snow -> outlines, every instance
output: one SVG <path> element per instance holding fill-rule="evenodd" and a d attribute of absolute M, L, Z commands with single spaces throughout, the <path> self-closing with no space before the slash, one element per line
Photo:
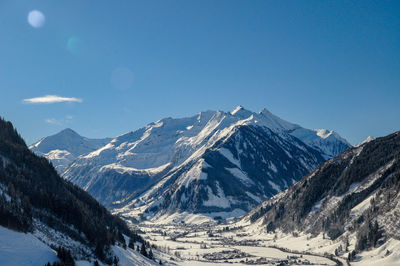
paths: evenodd
<path fill-rule="evenodd" d="M 138 252 L 128 248 L 126 250 L 118 246 L 112 246 L 112 250 L 115 255 L 119 258 L 119 262 L 118 265 L 123 266 L 132 266 L 130 265 L 144 266 L 159 265 L 159 264 L 140 255 Z"/>
<path fill-rule="evenodd" d="M 370 136 L 369 135 L 366 139 L 357 145 L 355 146 L 357 147 L 362 146 L 362 145 L 371 141 L 375 139 L 374 137 Z"/>
<path fill-rule="evenodd" d="M 393 160 L 389 162 L 385 165 L 379 168 L 376 172 L 371 174 L 363 180 L 363 182 L 359 185 L 355 187 L 350 187 L 348 193 L 354 192 L 358 192 L 364 190 L 372 185 L 377 179 L 381 177 L 383 173 L 393 165 L 396 160 L 397 159 L 393 159 Z"/>
<path fill-rule="evenodd" d="M 240 105 L 236 107 L 231 113 L 233 115 L 237 114 L 238 112 L 244 109 L 244 107 Z"/>
<path fill-rule="evenodd" d="M 236 159 L 234 157 L 230 150 L 229 150 L 225 148 L 221 148 L 220 147 L 219 152 L 233 164 L 240 168 L 240 162 Z"/>
<path fill-rule="evenodd" d="M 263 200 L 261 198 L 255 195 L 250 192 L 246 191 L 246 194 L 257 202 L 259 203 Z"/>
<path fill-rule="evenodd" d="M 234 176 L 240 180 L 244 185 L 248 186 L 256 184 L 254 182 L 254 181 L 249 178 L 244 172 L 237 168 L 224 168 L 227 170 Z"/>
<path fill-rule="evenodd" d="M 350 216 L 357 217 L 359 216 L 366 210 L 370 207 L 370 202 L 373 197 L 374 199 L 374 194 L 372 194 L 363 201 L 351 209 Z"/>
<path fill-rule="evenodd" d="M 211 167 L 202 159 L 201 159 L 186 173 L 180 177 L 180 179 L 178 182 L 187 188 L 193 181 L 198 180 L 206 180 L 208 175 L 201 170 L 207 167 Z"/>
<path fill-rule="evenodd" d="M 338 244 L 322 238 L 322 234 L 312 239 L 310 235 L 300 234 L 300 237 L 294 237 L 277 231 L 277 240 L 274 240 L 274 234 L 266 234 L 264 229 L 251 226 L 241 226 L 233 221 L 228 221 L 228 224 L 224 224 L 218 225 L 214 222 L 192 225 L 175 220 L 171 223 L 160 224 L 148 223 L 139 225 L 140 230 L 144 231 L 146 240 L 163 248 L 164 252 L 156 251 L 155 254 L 169 265 L 169 263 L 176 265 L 253 265 L 250 261 L 262 258 L 269 260 L 269 263 L 262 263 L 265 265 L 278 265 L 280 260 L 285 260 L 289 257 L 295 256 L 296 260 L 300 259 L 305 262 L 308 261 L 315 265 L 336 265 L 333 261 L 322 256 L 324 252 L 332 253 Z M 244 252 L 244 257 L 224 258 L 217 258 L 217 256 L 211 256 L 211 260 L 206 259 L 203 255 L 207 254 L 211 255 L 217 253 L 236 252 Z M 297 251 L 302 251 L 313 252 L 313 255 L 298 254 Z M 294 250 L 292 251 L 284 251 L 278 248 L 272 247 L 273 245 Z M 175 253 L 179 253 L 179 258 L 175 257 Z M 224 231 L 228 226 L 230 230 Z"/>
<path fill-rule="evenodd" d="M 317 136 L 321 137 L 321 138 L 325 139 L 332 135 L 333 131 L 332 130 L 320 129 L 315 129 L 314 131 L 316 132 Z"/>
<path fill-rule="evenodd" d="M 229 200 L 225 197 L 225 195 L 218 182 L 217 181 L 216 187 L 217 185 L 217 194 L 215 195 L 212 190 L 209 186 L 207 186 L 208 194 L 208 200 L 204 201 L 203 204 L 205 206 L 213 206 L 223 208 L 230 208 L 231 205 Z"/>
<path fill-rule="evenodd" d="M 322 152 L 325 158 L 328 159 L 335 157 L 344 150 L 338 151 L 343 147 L 351 148 L 351 145 L 347 141 L 338 134 L 332 130 L 320 129 L 312 130 L 314 129 L 307 129 L 299 127 L 295 129 L 289 134 L 296 137 L 306 144 Z"/>
<path fill-rule="evenodd" d="M 270 168 L 273 172 L 277 173 L 278 171 L 275 165 L 276 164 L 272 164 L 274 163 L 270 161 Z"/>
<path fill-rule="evenodd" d="M 258 113 L 247 110 L 240 106 L 231 112 L 213 111 L 201 112 L 194 116 L 182 118 L 165 118 L 149 124 L 137 130 L 120 135 L 113 139 L 91 140 L 80 136 L 72 130 L 65 130 L 56 135 L 45 138 L 30 147 L 33 151 L 44 152 L 44 156 L 51 160 L 63 177 L 88 191 L 105 205 L 114 207 L 116 202 L 119 209 L 111 210 L 131 217 L 138 217 L 147 207 L 160 205 L 163 195 L 171 184 L 188 187 L 196 180 L 205 180 L 209 177 L 203 171 L 206 166 L 201 160 L 207 152 L 216 150 L 234 165 L 226 169 L 246 186 L 255 184 L 242 170 L 240 160 L 236 158 L 230 150 L 220 145 L 226 141 L 242 126 L 250 125 L 264 128 L 264 132 L 271 134 L 267 127 L 289 142 L 304 150 L 305 146 L 291 137 L 289 133 L 313 147 L 321 147 L 325 152 L 325 147 L 331 145 L 329 141 L 336 140 L 340 142 L 333 131 L 326 139 L 318 136 L 317 132 L 283 120 L 264 109 Z M 126 186 L 132 182 L 132 177 L 141 178 L 140 182 L 145 186 L 133 191 L 127 190 Z M 210 197 L 214 200 L 223 198 L 222 206 L 228 206 L 228 202 L 233 203 L 235 199 L 225 198 L 222 192 Z M 103 190 L 108 187 L 113 187 L 114 193 L 105 196 Z M 278 165 L 270 164 L 271 171 L 278 172 Z M 274 182 L 271 186 L 278 192 L 282 189 Z M 307 165 L 310 170 L 310 164 L 299 158 L 303 165 Z M 248 149 L 253 145 L 249 142 L 245 142 Z M 332 153 L 330 148 L 326 148 L 327 153 Z M 178 201 L 187 199 L 181 197 Z M 281 146 L 285 143 L 276 143 Z"/>
<path fill-rule="evenodd" d="M 276 192 L 280 192 L 281 190 L 280 186 L 279 186 L 273 182 L 269 180 L 268 179 L 268 183 Z"/>
<path fill-rule="evenodd" d="M 128 167 L 121 165 L 117 163 L 113 163 L 104 166 L 100 168 L 100 171 L 106 170 L 110 170 L 110 169 L 114 170 L 118 173 L 122 174 L 127 173 L 131 174 L 137 172 L 141 173 L 145 173 L 151 175 L 157 174 L 161 172 L 167 168 L 169 165 L 170 167 L 170 163 L 165 164 L 158 167 L 153 168 L 141 169 L 137 169 L 132 167 Z"/>
<path fill-rule="evenodd" d="M 76 158 L 76 157 L 66 150 L 62 150 L 57 149 L 53 150 L 52 150 L 45 154 L 43 156 L 50 160 L 55 168 L 59 173 L 61 173 L 65 170 L 67 166 L 73 162 Z"/>
<path fill-rule="evenodd" d="M 42 139 L 29 147 L 31 150 L 39 155 L 43 155 L 55 150 L 66 151 L 73 155 L 75 157 L 86 154 L 99 148 L 107 144 L 110 140 L 109 138 L 99 139 L 89 139 L 81 136 L 71 129 L 67 128 L 56 134 Z"/>
<path fill-rule="evenodd" d="M 27 234 L 13 231 L 6 228 L 0 226 L 0 265 L 14 266 L 29 266 L 44 265 L 48 262 L 52 263 L 58 260 L 55 251 L 43 243 L 39 240 L 33 235 L 29 233 Z"/>
<path fill-rule="evenodd" d="M 52 161 L 54 160 L 58 160 L 63 159 L 67 156 L 70 156 L 71 154 L 71 153 L 65 150 L 61 150 L 55 149 L 45 154 L 45 157 Z"/>
<path fill-rule="evenodd" d="M 0 265 L 9 266 L 29 266 L 44 265 L 48 262 L 52 263 L 60 260 L 56 257 L 56 252 L 38 238 L 38 236 L 44 237 L 44 233 L 39 235 L 37 231 L 34 235 L 30 233 L 24 233 L 13 231 L 4 227 L 0 226 Z M 118 246 L 112 246 L 111 249 L 114 255 L 119 258 L 119 265 L 124 266 L 138 265 L 137 266 L 157 265 L 159 264 L 142 256 L 137 252 L 129 248 L 125 249 Z M 79 266 L 93 265 L 93 263 L 82 259 L 76 261 L 76 265 Z M 71 250 L 67 243 L 61 244 Z M 58 232 L 54 231 L 53 234 L 58 235 Z M 66 241 L 70 241 L 70 239 L 65 239 Z M 52 243 L 53 245 L 57 245 L 57 243 Z"/>
<path fill-rule="evenodd" d="M 312 211 L 319 211 L 321 209 L 322 205 L 322 200 L 318 200 L 320 201 L 315 202 L 313 206 L 312 207 Z"/>
<path fill-rule="evenodd" d="M 112 149 L 113 147 L 114 149 L 114 145 L 112 143 L 112 142 L 90 153 L 83 157 L 86 158 L 92 158 L 100 155 L 103 151 Z"/>
<path fill-rule="evenodd" d="M 186 212 L 182 212 L 178 213 L 168 214 L 157 217 L 157 219 L 152 220 L 151 223 L 154 224 L 158 225 L 162 224 L 179 223 L 183 221 L 184 223 L 189 224 L 202 224 L 208 222 L 213 221 L 212 216 L 207 216 L 203 214 L 194 214 Z"/>
<path fill-rule="evenodd" d="M 390 239 L 379 247 L 371 250 L 362 252 L 360 261 L 352 262 L 351 265 L 360 266 L 383 266 L 381 265 L 390 266 L 398 266 L 400 259 L 400 240 Z M 389 249 L 389 255 L 386 255 L 386 253 Z"/>

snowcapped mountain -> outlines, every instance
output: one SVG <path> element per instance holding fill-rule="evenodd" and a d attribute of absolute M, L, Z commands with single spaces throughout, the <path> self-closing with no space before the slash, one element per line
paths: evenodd
<path fill-rule="evenodd" d="M 48 158 L 59 173 L 62 173 L 70 163 L 71 163 L 78 157 L 89 153 L 102 147 L 108 143 L 111 139 L 110 138 L 98 139 L 89 139 L 81 136 L 71 129 L 67 128 L 56 134 L 48 137 L 46 137 L 28 147 L 38 155 Z"/>
<path fill-rule="evenodd" d="M 306 129 L 278 118 L 265 109 L 257 114 L 239 106 L 233 112 L 206 111 L 192 117 L 176 119 L 166 118 L 150 124 L 136 131 L 116 137 L 104 146 L 85 155 L 79 156 L 63 173 L 63 177 L 82 187 L 101 202 L 119 214 L 137 219 L 154 217 L 175 212 L 204 213 L 213 217 L 219 216 L 224 217 L 235 216 L 243 214 L 266 198 L 275 194 L 284 189 L 318 166 L 327 158 L 335 156 L 351 146 L 334 132 L 330 131 Z"/>
<path fill-rule="evenodd" d="M 205 144 L 197 154 L 192 155 L 181 164 L 169 168 L 154 184 L 137 196 L 120 200 L 120 208 L 114 209 L 117 213 L 126 217 L 137 217 L 143 214 L 145 218 L 158 217 L 176 212 L 198 213 L 215 218 L 219 217 L 224 218 L 243 214 L 258 204 L 264 199 L 277 193 L 295 182 L 301 176 L 318 166 L 323 160 L 319 153 L 298 140 L 288 135 L 280 136 L 269 129 L 252 126 L 236 125 L 221 136 L 215 137 L 215 141 Z"/>
<path fill-rule="evenodd" d="M 245 109 L 241 106 L 238 106 L 232 113 L 233 115 L 244 118 L 252 116 L 256 124 L 267 127 L 277 132 L 283 131 L 301 140 L 301 141 L 319 151 L 325 159 L 333 158 L 345 150 L 351 147 L 349 143 L 337 133 L 332 130 L 322 129 L 307 129 L 295 124 L 286 121 L 274 115 L 266 109 L 261 110 L 259 113 L 253 113 Z"/>
<path fill-rule="evenodd" d="M 368 249 L 377 247 L 391 239 L 399 239 L 400 187 L 400 131 L 390 135 L 367 142 L 358 147 L 350 149 L 335 158 L 330 160 L 288 189 L 269 199 L 247 215 L 244 219 L 256 224 L 261 224 L 269 231 L 279 230 L 290 233 L 300 231 L 316 235 L 323 231 L 332 240 L 342 241 L 347 250 L 349 240 L 354 251 L 349 256 L 350 260 L 358 253 Z M 388 251 L 386 255 L 390 255 L 392 251 Z"/>

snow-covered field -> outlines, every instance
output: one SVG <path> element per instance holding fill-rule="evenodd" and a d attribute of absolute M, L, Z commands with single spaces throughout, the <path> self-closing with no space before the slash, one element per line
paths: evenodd
<path fill-rule="evenodd" d="M 33 235 L 29 233 L 27 234 L 16 232 L 0 226 L 0 265 L 9 266 L 17 266 L 44 265 L 48 262 L 53 263 L 51 262 L 58 261 L 56 252 L 39 240 Z"/>
<path fill-rule="evenodd" d="M 216 265 L 253 265 L 257 264 L 268 265 L 275 265 L 288 263 L 292 265 L 301 265 L 310 263 L 312 265 L 335 265 L 339 262 L 343 265 L 349 265 L 346 261 L 349 251 L 354 250 L 355 242 L 355 235 L 346 235 L 349 242 L 347 252 L 344 244 L 347 238 L 341 237 L 333 241 L 323 234 L 314 237 L 303 233 L 285 234 L 281 232 L 271 233 L 266 233 L 263 227 L 255 224 L 251 225 L 242 223 L 218 224 L 209 222 L 205 223 L 190 224 L 179 221 L 159 223 L 144 223 L 138 226 L 146 240 L 157 246 L 155 253 L 157 261 L 161 259 L 165 265 L 197 265 L 201 266 Z M 400 265 L 400 240 L 389 239 L 385 244 L 372 250 L 363 252 L 357 255 L 354 261 L 350 262 L 350 265 L 377 265 L 382 266 Z M 341 250 L 335 256 L 335 248 Z"/>
<path fill-rule="evenodd" d="M 291 240 L 284 239 L 280 242 L 276 241 L 273 234 L 248 234 L 248 228 L 237 227 L 233 224 L 229 225 L 218 225 L 214 223 L 192 224 L 181 223 L 176 223 L 160 224 L 146 223 L 139 226 L 143 237 L 152 244 L 157 246 L 156 256 L 167 264 L 188 265 L 225 265 L 251 265 L 258 264 L 269 265 L 282 263 L 323 265 L 336 265 L 336 262 L 326 256 L 323 251 L 317 252 L 310 250 L 302 250 L 299 246 L 305 246 L 305 242 L 299 241 L 290 247 L 291 251 L 280 248 L 285 248 L 286 241 L 290 244 Z"/>

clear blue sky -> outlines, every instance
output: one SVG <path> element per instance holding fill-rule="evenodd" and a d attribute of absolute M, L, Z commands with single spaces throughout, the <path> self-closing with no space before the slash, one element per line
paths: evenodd
<path fill-rule="evenodd" d="M 207 109 L 229 111 L 239 104 L 256 112 L 265 107 L 282 118 L 309 128 L 332 128 L 355 145 L 369 135 L 381 136 L 400 129 L 400 1 L 188 1 L 145 1 L 21 0 L 0 0 L 0 115 L 13 122 L 28 143 L 68 127 L 87 137 L 112 137 L 143 126 L 150 122 L 166 117 L 185 117 Z M 64 102 L 48 104 L 31 104 L 23 99 L 54 95 L 77 98 L 75 102 Z M 31 10 L 39 10 L 45 17 L 45 23 L 36 16 L 31 26 L 26 18 Z"/>

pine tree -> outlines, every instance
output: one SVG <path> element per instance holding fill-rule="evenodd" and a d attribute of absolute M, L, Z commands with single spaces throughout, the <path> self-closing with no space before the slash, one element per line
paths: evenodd
<path fill-rule="evenodd" d="M 119 260 L 115 255 L 113 259 L 113 264 L 116 265 L 118 265 Z"/>
<path fill-rule="evenodd" d="M 141 247 L 140 254 L 141 254 L 146 257 L 148 257 L 148 255 L 144 244 L 142 244 Z"/>
<path fill-rule="evenodd" d="M 135 248 L 134 243 L 132 238 L 130 238 L 129 242 L 128 247 L 134 250 L 135 250 Z"/>

